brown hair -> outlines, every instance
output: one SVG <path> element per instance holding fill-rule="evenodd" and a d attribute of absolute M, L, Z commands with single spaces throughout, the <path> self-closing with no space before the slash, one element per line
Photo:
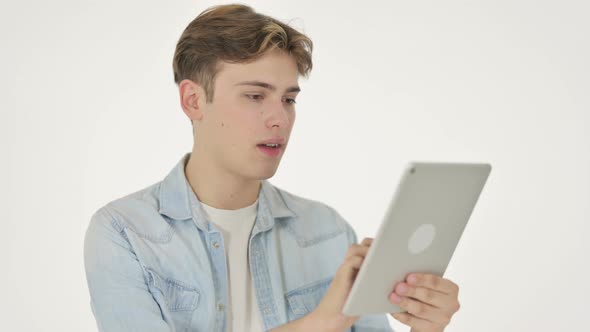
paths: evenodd
<path fill-rule="evenodd" d="M 207 102 L 211 102 L 213 98 L 215 77 L 218 71 L 218 60 L 234 63 L 247 63 L 255 60 L 266 52 L 275 49 L 281 49 L 293 56 L 297 64 L 299 74 L 307 77 L 312 68 L 311 54 L 313 46 L 312 41 L 306 36 L 288 25 L 268 16 L 257 13 L 250 7 L 245 5 L 232 4 L 211 7 L 200 14 L 186 27 L 177 44 L 173 61 L 174 80 L 177 85 L 184 79 L 190 79 L 200 84 L 205 91 Z"/>

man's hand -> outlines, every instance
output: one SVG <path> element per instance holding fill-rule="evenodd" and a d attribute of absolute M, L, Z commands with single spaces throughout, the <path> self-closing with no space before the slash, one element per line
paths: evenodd
<path fill-rule="evenodd" d="M 313 322 L 316 331 L 343 331 L 352 326 L 361 316 L 347 316 L 342 313 L 343 308 L 359 269 L 369 249 L 373 238 L 366 238 L 359 244 L 352 244 L 349 248 L 342 263 L 336 272 L 334 277 L 328 289 L 316 309 L 308 315 L 309 322 Z"/>
<path fill-rule="evenodd" d="M 342 313 L 343 307 L 359 269 L 368 251 L 373 238 L 366 238 L 359 244 L 352 244 L 347 251 L 344 261 L 337 270 L 328 290 L 327 290 L 318 306 L 309 314 L 297 320 L 292 321 L 287 324 L 272 330 L 273 332 L 292 331 L 319 332 L 339 332 L 344 331 L 353 325 L 361 316 L 347 316 Z"/>
<path fill-rule="evenodd" d="M 449 280 L 432 274 L 411 273 L 406 277 L 405 282 L 401 282 L 395 285 L 394 290 L 390 296 L 390 301 L 408 311 L 403 313 L 391 313 L 392 316 L 402 323 L 411 327 L 411 332 L 441 332 L 449 323 L 453 315 L 459 310 L 458 293 L 459 289 L 457 285 Z"/>
<path fill-rule="evenodd" d="M 448 324 L 452 315 L 459 309 L 458 296 L 458 287 L 450 281 L 430 274 L 410 273 L 404 282 L 396 284 L 389 300 L 408 311 L 407 313 L 392 313 L 391 315 L 401 322 L 412 327 L 412 332 L 441 332 Z M 285 331 L 300 331 L 341 332 L 352 326 L 361 316 L 347 316 L 342 313 L 343 308 L 357 274 L 374 238 L 366 238 L 359 244 L 352 244 L 347 251 L 344 261 L 337 270 L 329 287 L 318 306 L 309 314 L 299 320 L 283 326 Z M 400 299 L 400 303 L 394 302 L 395 296 Z"/>

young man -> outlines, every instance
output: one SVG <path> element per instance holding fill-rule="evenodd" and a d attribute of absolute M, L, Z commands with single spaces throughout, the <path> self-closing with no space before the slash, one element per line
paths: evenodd
<path fill-rule="evenodd" d="M 94 214 L 86 234 L 84 256 L 92 308 L 100 331 L 391 331 L 386 314 L 347 318 L 341 311 L 357 271 L 371 243 L 370 237 L 358 244 L 354 230 L 334 209 L 322 203 L 302 198 L 274 186 L 266 180 L 273 176 L 287 147 L 295 118 L 295 101 L 299 90 L 298 77 L 307 75 L 312 68 L 310 39 L 285 24 L 240 5 L 211 7 L 189 24 L 178 42 L 173 64 L 175 81 L 178 85 L 182 109 L 193 124 L 194 146 L 161 182 L 107 204 Z M 396 286 L 396 294 L 385 294 L 409 311 L 394 316 L 417 332 L 442 331 L 458 308 L 457 286 L 448 280 L 429 275 L 416 274 Z"/>

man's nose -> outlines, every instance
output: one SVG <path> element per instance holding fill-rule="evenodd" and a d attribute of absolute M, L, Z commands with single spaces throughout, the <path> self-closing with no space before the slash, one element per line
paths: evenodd
<path fill-rule="evenodd" d="M 274 101 L 268 105 L 266 112 L 266 123 L 267 127 L 271 128 L 275 126 L 281 127 L 285 127 L 289 121 L 287 105 L 280 99 L 278 101 Z"/>

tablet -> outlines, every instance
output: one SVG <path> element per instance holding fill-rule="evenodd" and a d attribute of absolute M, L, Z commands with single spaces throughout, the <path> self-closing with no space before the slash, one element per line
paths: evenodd
<path fill-rule="evenodd" d="M 491 170 L 491 165 L 483 163 L 451 163 L 411 162 L 404 171 L 396 191 L 390 203 L 376 235 L 359 270 L 343 309 L 343 313 L 350 316 L 401 312 L 405 310 L 388 301 L 396 283 L 404 280 L 408 273 L 415 272 L 429 273 L 443 276 Z"/>

